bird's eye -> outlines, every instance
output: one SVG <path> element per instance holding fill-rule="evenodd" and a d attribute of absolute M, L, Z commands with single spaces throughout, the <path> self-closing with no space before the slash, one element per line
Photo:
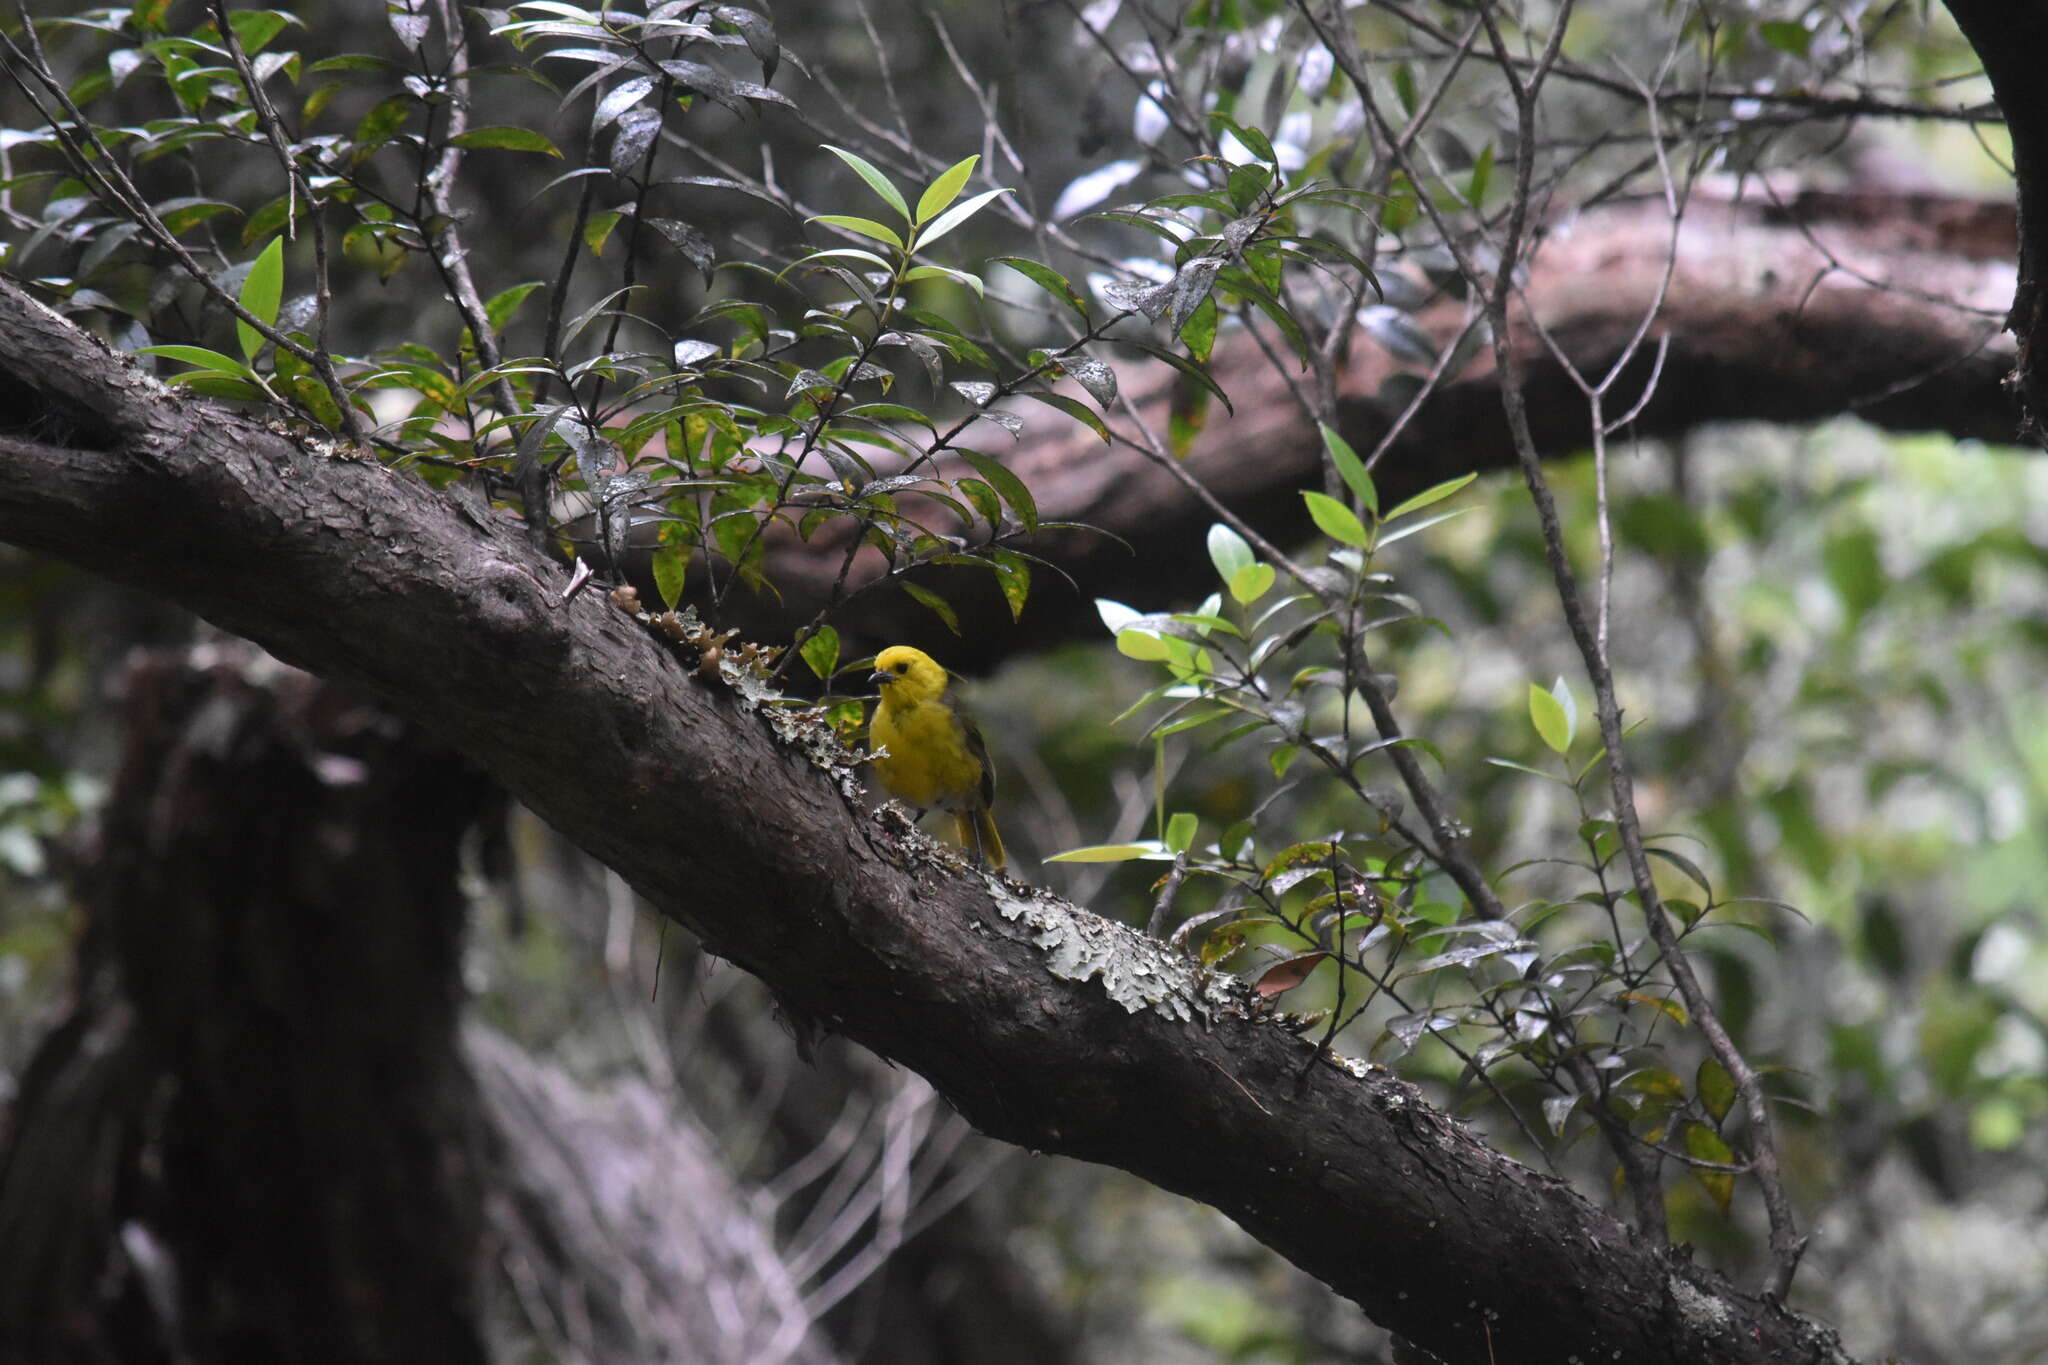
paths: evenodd
<path fill-rule="evenodd" d="M 895 666 L 895 672 L 900 675 L 906 674 L 909 666 L 907 662 L 902 662 Z"/>

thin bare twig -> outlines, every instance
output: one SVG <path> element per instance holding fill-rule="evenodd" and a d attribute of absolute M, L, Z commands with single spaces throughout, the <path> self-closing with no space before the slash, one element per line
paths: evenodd
<path fill-rule="evenodd" d="M 1605 652 L 1587 621 L 1554 501 L 1541 467 L 1522 393 L 1521 365 L 1508 333 L 1507 305 L 1513 293 L 1513 278 L 1525 240 L 1528 186 L 1536 151 L 1537 95 L 1561 47 L 1573 0 L 1563 0 L 1543 54 L 1524 80 L 1508 52 L 1490 8 L 1482 8 L 1491 45 L 1514 94 L 1517 111 L 1516 190 L 1500 261 L 1487 296 L 1505 412 L 1523 474 L 1537 508 L 1548 558 L 1566 619 L 1594 686 L 1598 719 L 1606 751 L 1616 825 L 1649 931 L 1708 1046 L 1733 1079 L 1749 1119 L 1753 1169 L 1766 1204 L 1774 1266 L 1769 1291 L 1784 1297 L 1804 1248 L 1779 1170 L 1769 1112 L 1760 1081 L 1732 1039 L 1684 953 L 1657 890 L 1644 845 L 1624 743 L 1621 714 Z"/>
<path fill-rule="evenodd" d="M 1573 1053 L 1563 1067 L 1585 1100 L 1585 1108 L 1601 1131 L 1622 1170 L 1632 1198 L 1637 1226 L 1657 1240 L 1668 1240 L 1668 1227 L 1655 1160 L 1630 1140 L 1623 1123 L 1607 1110 L 1605 1077 L 1584 1053 Z M 1406 146 L 1397 142 L 1365 72 L 1355 38 L 1339 11 L 1328 16 L 1316 13 L 1312 0 L 1296 0 L 1296 5 L 1354 88 L 1368 117 L 1379 130 L 1390 159 L 1418 186 L 1425 183 Z M 1419 200 L 1461 272 L 1476 285 L 1485 279 L 1429 194 L 1420 194 Z M 1518 179 L 1509 222 L 1509 242 L 1517 242 L 1525 225 L 1529 199 L 1530 149 L 1517 156 Z M 1503 918 L 1498 898 L 1475 867 L 1469 880 L 1457 879 L 1477 912 Z M 1498 366 L 1506 341 L 1503 290 L 1487 311 Z M 1519 379 L 1502 374 L 1503 391 L 1519 401 Z M 1500 266 L 1498 279 L 1512 279 L 1512 261 Z M 1562 16 L 1552 38 L 1553 48 L 1563 32 Z M 1518 102 L 1524 89 L 1516 83 Z M 1360 670 L 1369 679 L 1371 670 Z"/>

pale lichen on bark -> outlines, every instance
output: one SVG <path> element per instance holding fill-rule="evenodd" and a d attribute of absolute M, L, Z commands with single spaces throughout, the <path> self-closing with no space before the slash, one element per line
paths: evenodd
<path fill-rule="evenodd" d="M 1131 1014 L 1148 1009 L 1183 1022 L 1207 1022 L 1222 1014 L 1252 1015 L 1257 1002 L 1235 978 L 1199 968 L 1176 957 L 1162 945 L 1125 926 L 1043 894 L 1018 895 L 1007 885 L 996 887 L 995 903 L 1004 920 L 1022 929 L 1028 941 L 1044 953 L 1053 976 L 1079 982 L 1099 979 L 1110 998 Z"/>

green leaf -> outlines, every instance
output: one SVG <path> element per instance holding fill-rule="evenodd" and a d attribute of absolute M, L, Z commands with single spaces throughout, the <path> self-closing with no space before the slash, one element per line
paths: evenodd
<path fill-rule="evenodd" d="M 1198 816 L 1192 812 L 1177 812 L 1168 821 L 1164 843 L 1174 853 L 1184 853 L 1192 847 L 1199 823 Z"/>
<path fill-rule="evenodd" d="M 1683 1084 L 1675 1074 L 1665 1068 L 1646 1068 L 1632 1073 L 1620 1082 L 1621 1089 L 1673 1100 L 1683 1100 L 1685 1092 Z"/>
<path fill-rule="evenodd" d="M 291 13 L 273 10 L 246 10 L 229 13 L 229 23 L 247 55 L 253 56 L 267 46 L 287 24 L 298 24 L 303 28 L 303 22 Z"/>
<path fill-rule="evenodd" d="M 1240 712 L 1231 708 L 1190 715 L 1160 726 L 1150 732 L 1153 738 L 1164 738 L 1196 729 L 1221 719 L 1239 716 Z"/>
<path fill-rule="evenodd" d="M 1569 785 L 1564 779 L 1553 773 L 1548 773 L 1528 765 L 1498 757 L 1487 757 L 1484 761 L 1491 765 L 1515 771 L 1565 785 Z"/>
<path fill-rule="evenodd" d="M 1777 50 L 1802 59 L 1808 56 L 1813 34 L 1802 24 L 1790 21 L 1770 21 L 1758 24 L 1757 33 L 1764 43 Z"/>
<path fill-rule="evenodd" d="M 1340 476 L 1369 514 L 1377 516 L 1379 504 L 1376 486 L 1361 460 L 1346 440 L 1332 428 L 1325 424 L 1318 424 L 1325 447 Z"/>
<path fill-rule="evenodd" d="M 826 150 L 834 154 L 858 174 L 878 196 L 908 222 L 913 219 L 903 196 L 882 172 L 856 153 L 828 144 L 822 144 Z"/>
<path fill-rule="evenodd" d="M 1228 585 L 1241 571 L 1255 564 L 1255 557 L 1250 546 L 1239 533 L 1224 523 L 1218 522 L 1210 527 L 1207 537 L 1207 550 L 1221 580 Z"/>
<path fill-rule="evenodd" d="M 1036 530 L 1038 525 L 1038 512 L 1033 495 L 1021 479 L 998 461 L 981 453 L 964 449 L 958 452 L 1001 496 L 1010 506 L 1027 532 Z"/>
<path fill-rule="evenodd" d="M 1717 1059 L 1709 1057 L 1702 1060 L 1696 1073 L 1695 1094 L 1718 1124 L 1732 1108 L 1737 1097 L 1737 1090 L 1731 1075 Z"/>
<path fill-rule="evenodd" d="M 238 300 L 242 307 L 266 326 L 275 326 L 281 301 L 283 285 L 282 236 L 272 238 L 252 265 L 244 281 Z M 238 317 L 236 321 L 237 338 L 245 360 L 253 360 L 265 342 L 263 336 L 247 322 Z"/>
<path fill-rule="evenodd" d="M 1575 700 L 1563 676 L 1557 675 L 1549 692 L 1563 712 L 1566 724 L 1566 742 L 1568 746 L 1575 737 L 1576 731 L 1577 712 Z"/>
<path fill-rule="evenodd" d="M 319 60 L 308 66 L 307 71 L 315 73 L 354 71 L 368 71 L 401 76 L 408 70 L 403 65 L 387 57 L 365 54 L 345 54 L 338 56 Z"/>
<path fill-rule="evenodd" d="M 935 613 L 957 637 L 961 632 L 958 617 L 953 608 L 939 595 L 914 583 L 904 581 L 901 586 L 915 600 Z"/>
<path fill-rule="evenodd" d="M 845 215 L 820 215 L 806 221 L 827 223 L 883 243 L 901 251 L 905 245 L 900 235 L 886 225 L 868 218 Z"/>
<path fill-rule="evenodd" d="M 1669 849 L 1654 844 L 1646 846 L 1645 853 L 1649 856 L 1660 858 L 1676 868 L 1697 885 L 1711 898 L 1712 888 L 1703 871 L 1690 859 Z"/>
<path fill-rule="evenodd" d="M 953 207 L 918 233 L 917 240 L 920 251 L 961 224 L 993 199 L 1003 194 L 1013 193 L 1010 189 L 1004 188 L 984 192 Z"/>
<path fill-rule="evenodd" d="M 1176 383 L 1175 404 L 1177 411 L 1185 400 L 1179 391 L 1193 385 L 1217 399 L 1234 415 L 1234 410 L 1227 395 L 1215 380 L 1190 360 L 1170 350 L 1136 338 L 1118 338 L 1118 343 L 1152 356 L 1175 369 L 1186 383 Z"/>
<path fill-rule="evenodd" d="M 1722 1165 L 1735 1165 L 1735 1154 L 1723 1138 L 1710 1127 L 1696 1121 L 1688 1121 L 1682 1127 L 1685 1151 L 1693 1158 Z M 1734 1188 L 1734 1172 L 1690 1167 L 1690 1173 L 1712 1197 L 1724 1215 L 1729 1211 Z"/>
<path fill-rule="evenodd" d="M 1876 532 L 1866 527 L 1828 537 L 1822 548 L 1822 564 L 1830 585 L 1844 604 L 1852 626 L 1880 601 L 1888 585 L 1880 557 Z"/>
<path fill-rule="evenodd" d="M 867 250 L 856 248 L 836 248 L 812 252 L 786 267 L 782 274 L 820 260 L 851 259 L 885 272 L 893 269 L 890 262 Z"/>
<path fill-rule="evenodd" d="M 1624 1001 L 1643 1005 L 1656 1009 L 1672 1020 L 1679 1028 L 1689 1028 L 1690 1022 L 1689 1017 L 1680 1003 L 1665 997 L 1634 991 L 1623 993 L 1619 998 Z"/>
<path fill-rule="evenodd" d="M 1387 546 L 1430 529 L 1442 523 L 1465 515 L 1478 509 L 1468 506 L 1450 510 L 1389 530 L 1378 539 L 1378 547 L 1383 549 Z"/>
<path fill-rule="evenodd" d="M 344 257 L 356 266 L 377 271 L 381 280 L 387 280 L 407 263 L 410 255 L 405 248 L 378 225 L 370 223 L 356 223 L 344 233 L 342 247 Z"/>
<path fill-rule="evenodd" d="M 1472 169 L 1466 188 L 1466 199 L 1475 209 L 1483 204 L 1495 161 L 1494 146 L 1489 142 L 1481 151 Z"/>
<path fill-rule="evenodd" d="M 1116 634 L 1116 644 L 1119 652 L 1130 658 L 1143 662 L 1162 662 L 1168 659 L 1172 652 L 1168 641 L 1152 631 L 1139 628 L 1119 629 Z"/>
<path fill-rule="evenodd" d="M 1369 541 L 1365 527 L 1351 509 L 1340 502 L 1321 493 L 1305 490 L 1302 494 L 1314 522 L 1323 533 L 1343 544 L 1363 549 Z"/>
<path fill-rule="evenodd" d="M 1266 878 L 1269 882 L 1290 868 L 1328 863 L 1337 853 L 1337 846 L 1326 839 L 1310 839 L 1304 843 L 1291 843 L 1279 851 L 1266 866 Z"/>
<path fill-rule="evenodd" d="M 990 263 L 1004 265 L 1016 271 L 1074 311 L 1085 321 L 1089 315 L 1088 303 L 1074 288 L 1064 275 L 1049 267 L 1026 258 L 1011 256 L 993 257 Z"/>
<path fill-rule="evenodd" d="M 623 215 L 615 210 L 594 213 L 585 223 L 583 234 L 584 242 L 594 256 L 601 256 L 606 241 Z"/>
<path fill-rule="evenodd" d="M 180 344 L 167 344 L 140 348 L 135 353 L 139 355 L 155 355 L 184 362 L 209 371 L 216 371 L 254 381 L 256 375 L 244 362 L 224 354 L 200 347 Z"/>
<path fill-rule="evenodd" d="M 1251 214 L 1260 197 L 1271 183 L 1271 172 L 1268 167 L 1251 164 L 1242 164 L 1233 168 L 1228 175 L 1226 189 L 1233 207 L 1241 214 Z"/>
<path fill-rule="evenodd" d="M 1014 552 L 1000 550 L 993 553 L 990 561 L 1005 599 L 1013 614 L 1013 621 L 1019 619 L 1028 596 L 1031 578 L 1028 561 Z"/>
<path fill-rule="evenodd" d="M 952 485 L 958 493 L 964 494 L 979 515 L 993 527 L 998 526 L 1003 516 L 1002 504 L 994 488 L 979 478 L 961 478 Z"/>
<path fill-rule="evenodd" d="M 493 334 L 500 333 L 528 295 L 541 286 L 542 282 L 534 281 L 519 284 L 504 290 L 492 297 L 485 305 L 486 316 Z"/>
<path fill-rule="evenodd" d="M 1207 296 L 1195 307 L 1177 334 L 1197 364 L 1206 365 L 1211 354 L 1220 319 L 1220 311 L 1212 295 Z"/>
<path fill-rule="evenodd" d="M 1528 710 L 1533 725 L 1540 739 L 1556 753 L 1563 754 L 1568 750 L 1571 739 L 1571 723 L 1557 697 L 1534 682 L 1529 685 Z"/>
<path fill-rule="evenodd" d="M 410 96 L 392 96 L 378 103 L 359 120 L 354 130 L 352 140 L 358 145 L 358 156 L 383 144 L 410 118 L 416 106 L 415 101 Z"/>
<path fill-rule="evenodd" d="M 1106 444 L 1112 441 L 1111 435 L 1106 425 L 1097 414 L 1082 403 L 1065 395 L 1037 390 L 1024 390 L 1022 395 L 1065 413 L 1089 428 Z"/>
<path fill-rule="evenodd" d="M 1209 118 L 1212 129 L 1219 132 L 1228 132 L 1236 137 L 1241 144 L 1256 157 L 1265 162 L 1272 163 L 1276 161 L 1275 151 L 1266 135 L 1259 129 L 1242 125 L 1226 113 L 1219 110 L 1210 114 Z"/>
<path fill-rule="evenodd" d="M 928 222 L 948 208 L 968 181 L 979 159 L 979 155 L 975 153 L 944 171 L 924 190 L 919 200 L 914 221 L 919 224 Z"/>
<path fill-rule="evenodd" d="M 538 132 L 527 128 L 512 126 L 491 126 L 468 130 L 449 139 L 450 145 L 467 149 L 500 149 L 541 153 L 558 158 L 563 155 L 550 139 Z"/>
<path fill-rule="evenodd" d="M 293 196 L 288 194 L 274 198 L 248 218 L 244 225 L 241 236 L 241 243 L 246 246 L 276 233 L 288 223 L 293 207 Z M 304 201 L 299 201 L 298 208 L 301 213 L 305 211 Z"/>
<path fill-rule="evenodd" d="M 224 212 L 239 212 L 235 206 L 224 202 L 199 198 L 186 197 L 166 201 L 157 205 L 157 211 L 167 230 L 174 236 L 180 236 L 202 222 Z"/>
<path fill-rule="evenodd" d="M 252 382 L 216 370 L 189 370 L 171 376 L 167 382 L 192 392 L 211 397 L 255 402 L 265 397 L 264 391 Z"/>
<path fill-rule="evenodd" d="M 652 557 L 652 569 L 656 587 L 663 600 L 662 606 L 673 608 L 680 603 L 686 579 L 688 554 L 683 546 L 671 544 L 662 546 Z"/>
<path fill-rule="evenodd" d="M 803 641 L 799 651 L 805 662 L 819 679 L 830 679 L 837 667 L 840 649 L 839 636 L 833 627 L 826 625 L 820 627 Z"/>
<path fill-rule="evenodd" d="M 925 279 L 946 279 L 969 288 L 979 296 L 985 297 L 985 284 L 978 275 L 950 267 L 934 265 L 919 265 L 905 272 L 901 277 L 903 282 L 910 283 Z"/>
<path fill-rule="evenodd" d="M 1118 633 L 1131 623 L 1140 619 L 1143 614 L 1120 602 L 1104 598 L 1096 598 L 1095 604 L 1105 627 L 1114 635 Z"/>
<path fill-rule="evenodd" d="M 1164 855 L 1161 847 L 1155 840 L 1138 843 L 1112 844 L 1079 847 L 1049 856 L 1042 861 L 1085 863 L 1118 862 L 1144 858 L 1157 858 Z"/>
<path fill-rule="evenodd" d="M 1391 521 L 1454 495 L 1476 479 L 1476 472 L 1471 472 L 1435 485 L 1402 502 L 1385 516 L 1385 520 Z"/>
<path fill-rule="evenodd" d="M 1231 578 L 1227 586 L 1233 599 L 1244 606 L 1259 600 L 1272 586 L 1277 576 L 1272 565 L 1261 563 L 1253 563 L 1246 566 Z"/>

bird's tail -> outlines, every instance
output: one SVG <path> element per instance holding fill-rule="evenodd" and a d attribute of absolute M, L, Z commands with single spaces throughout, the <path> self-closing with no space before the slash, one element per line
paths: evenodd
<path fill-rule="evenodd" d="M 1006 865 L 1006 851 L 990 812 L 983 810 L 953 812 L 957 844 L 973 851 L 990 866 L 1002 870 Z"/>

